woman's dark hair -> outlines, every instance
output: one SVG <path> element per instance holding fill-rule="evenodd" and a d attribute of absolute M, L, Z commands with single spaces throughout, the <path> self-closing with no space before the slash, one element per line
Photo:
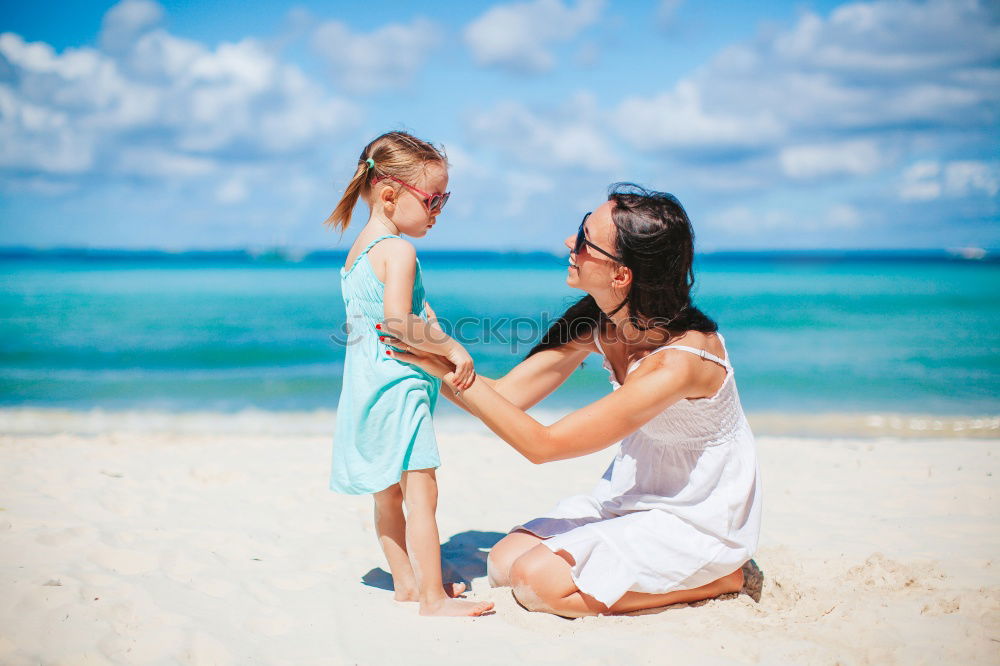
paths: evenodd
<path fill-rule="evenodd" d="M 693 286 L 694 232 L 684 208 L 673 195 L 646 189 L 632 183 L 615 183 L 609 187 L 608 200 L 614 203 L 611 214 L 616 230 L 615 249 L 633 275 L 628 294 L 611 315 L 625 307 L 631 324 L 639 330 L 658 328 L 672 334 L 692 330 L 708 333 L 717 331 L 716 323 L 691 303 L 690 293 Z M 599 325 L 602 329 L 610 324 L 609 318 L 598 307 L 592 296 L 587 295 L 571 306 L 550 328 L 528 355 L 565 344 Z"/>

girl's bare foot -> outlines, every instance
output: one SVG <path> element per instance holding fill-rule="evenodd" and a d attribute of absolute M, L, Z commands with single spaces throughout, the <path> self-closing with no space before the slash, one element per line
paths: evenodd
<path fill-rule="evenodd" d="M 396 589 L 394 595 L 394 600 L 402 602 L 419 602 L 419 593 L 415 587 L 410 589 Z M 462 595 L 467 589 L 465 583 L 461 582 L 449 583 L 444 584 L 444 592 L 450 598 L 456 598 Z"/>
<path fill-rule="evenodd" d="M 494 602 L 482 602 L 468 601 L 450 598 L 443 598 L 432 602 L 422 602 L 420 608 L 420 615 L 427 616 L 479 616 L 493 609 Z"/>

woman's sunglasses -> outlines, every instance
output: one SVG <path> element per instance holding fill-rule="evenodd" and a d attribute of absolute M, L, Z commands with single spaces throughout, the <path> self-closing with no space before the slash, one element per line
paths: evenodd
<path fill-rule="evenodd" d="M 588 240 L 586 237 L 584 225 L 592 212 L 588 212 L 584 216 L 580 224 L 573 251 L 574 254 L 579 255 L 584 246 L 591 248 L 619 263 L 624 263 L 623 259 L 605 250 Z"/>
<path fill-rule="evenodd" d="M 421 200 L 427 210 L 431 213 L 438 212 L 444 207 L 450 196 L 450 192 L 435 194 L 425 192 L 391 175 L 384 175 L 373 180 L 372 185 L 376 184 L 383 179 L 390 179 L 400 184 L 417 193 L 423 197 Z"/>

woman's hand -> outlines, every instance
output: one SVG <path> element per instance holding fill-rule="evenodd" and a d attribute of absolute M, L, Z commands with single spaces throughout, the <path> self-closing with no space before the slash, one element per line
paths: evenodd
<path fill-rule="evenodd" d="M 392 346 L 404 351 L 388 350 L 390 356 L 396 360 L 414 365 L 422 369 L 429 374 L 443 380 L 446 376 L 455 371 L 455 365 L 445 357 L 417 350 L 399 340 L 393 340 Z"/>

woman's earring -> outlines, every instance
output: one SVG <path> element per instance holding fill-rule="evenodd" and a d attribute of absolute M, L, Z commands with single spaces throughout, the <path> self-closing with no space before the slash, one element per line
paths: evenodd
<path fill-rule="evenodd" d="M 618 266 L 615 273 L 615 277 L 612 279 L 621 282 L 619 283 L 624 283 L 630 275 L 627 268 L 623 266 Z"/>

